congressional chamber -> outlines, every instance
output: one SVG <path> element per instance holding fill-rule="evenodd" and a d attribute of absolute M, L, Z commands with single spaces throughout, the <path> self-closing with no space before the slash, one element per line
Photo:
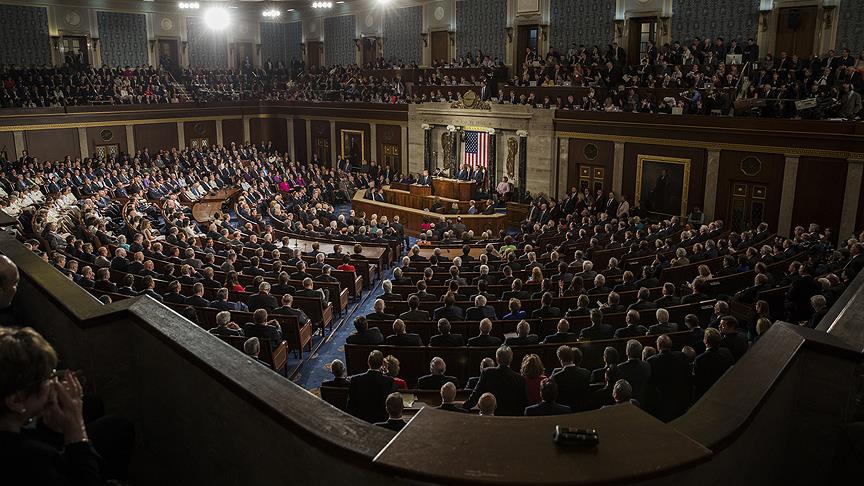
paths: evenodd
<path fill-rule="evenodd" d="M 854 484 L 864 473 L 864 326 L 864 123 L 864 0 L 402 0 L 0 1 L 0 278 L 0 481 L 3 485 L 370 484 L 549 485 Z"/>

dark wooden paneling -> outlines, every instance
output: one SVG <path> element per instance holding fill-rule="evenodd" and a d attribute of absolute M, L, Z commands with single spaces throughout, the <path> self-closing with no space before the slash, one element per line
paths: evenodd
<path fill-rule="evenodd" d="M 9 160 L 16 158 L 15 148 L 14 143 L 14 136 L 12 132 L 0 132 L 0 153 L 5 152 L 5 153 Z"/>
<path fill-rule="evenodd" d="M 295 157 L 298 161 L 308 161 L 310 158 L 306 140 L 306 122 L 302 119 L 294 119 L 294 135 Z"/>
<path fill-rule="evenodd" d="M 88 127 L 86 130 L 87 143 L 89 152 L 88 155 L 94 154 L 97 145 L 112 144 L 116 144 L 120 146 L 120 151 L 124 153 L 128 152 L 125 126 L 115 125 L 114 126 L 92 127 Z M 103 131 L 107 130 L 110 134 L 110 139 L 106 140 L 103 137 Z M 109 136 L 107 132 L 104 135 Z"/>
<path fill-rule="evenodd" d="M 257 145 L 263 143 L 266 145 L 267 142 L 272 141 L 275 147 L 280 150 L 287 150 L 287 121 L 282 118 L 252 118 L 250 121 L 250 134 L 251 142 Z"/>
<path fill-rule="evenodd" d="M 228 146 L 233 142 L 239 144 L 244 143 L 243 123 L 241 119 L 226 119 L 222 121 L 223 127 L 223 141 L 224 145 Z"/>
<path fill-rule="evenodd" d="M 67 155 L 71 155 L 73 159 L 80 157 L 80 148 L 77 130 L 71 129 L 63 129 L 41 130 L 28 131 L 24 133 L 25 145 L 29 153 L 43 161 L 50 161 L 61 160 Z"/>
<path fill-rule="evenodd" d="M 320 161 L 327 163 L 331 157 L 332 143 L 339 143 L 330 139 L 330 122 L 317 120 L 313 120 L 311 123 L 311 139 L 312 147 L 309 148 L 309 156 L 310 161 L 316 153 L 316 148 L 318 147 L 319 141 L 327 141 L 327 147 L 331 147 L 320 157 Z"/>
<path fill-rule="evenodd" d="M 785 164 L 785 156 L 781 154 L 754 153 L 735 151 L 721 151 L 720 157 L 715 208 L 715 217 L 729 222 L 732 187 L 733 182 L 741 182 L 762 184 L 766 186 L 766 208 L 764 220 L 772 230 L 776 230 L 778 221 Z M 750 176 L 741 171 L 741 160 L 751 156 L 757 158 L 761 163 L 761 170 L 754 175 Z"/>
<path fill-rule="evenodd" d="M 401 127 L 396 125 L 382 125 L 380 124 L 376 126 L 376 141 L 377 147 L 374 147 L 374 159 L 383 165 L 384 156 L 382 146 L 383 144 L 394 145 L 398 146 L 400 151 L 400 164 L 391 168 L 395 174 L 402 172 L 402 168 L 407 166 L 407 154 L 402 153 Z"/>
<path fill-rule="evenodd" d="M 190 145 L 192 139 L 206 138 L 211 145 L 217 144 L 216 127 L 216 121 L 192 121 L 184 123 L 184 135 L 187 145 Z"/>
<path fill-rule="evenodd" d="M 625 144 L 623 170 L 622 193 L 627 196 L 631 203 L 635 203 L 637 160 L 639 155 L 650 155 L 691 159 L 688 195 L 687 214 L 691 211 L 694 206 L 703 206 L 703 200 L 705 185 L 705 173 L 706 153 L 704 149 L 680 147 L 672 147 L 642 144 Z"/>
<path fill-rule="evenodd" d="M 845 186 L 848 162 L 843 159 L 808 157 L 800 157 L 799 162 L 795 194 L 795 201 L 792 219 L 792 227 L 799 225 L 806 227 L 811 223 L 818 223 L 823 229 L 827 227 L 833 228 L 835 237 L 839 228 L 845 192 Z"/>
<path fill-rule="evenodd" d="M 341 130 L 348 130 L 363 131 L 364 135 L 364 152 L 363 156 L 368 162 L 372 159 L 371 132 L 369 125 L 364 123 L 336 122 L 336 148 L 337 154 L 342 154 L 341 139 Z"/>
<path fill-rule="evenodd" d="M 604 187 L 611 191 L 612 184 L 614 157 L 614 143 L 606 141 L 595 141 L 579 139 L 569 139 L 568 155 L 567 186 L 567 192 L 572 187 L 578 187 L 579 175 L 579 166 L 582 164 L 594 166 L 600 166 L 604 168 Z M 588 145 L 594 145 L 597 149 L 597 153 L 595 159 L 590 159 L 585 150 Z M 630 199 L 632 203 L 632 197 Z"/>
<path fill-rule="evenodd" d="M 162 149 L 170 149 L 178 146 L 178 132 L 176 123 L 159 123 L 153 124 L 134 125 L 134 132 L 136 148 L 142 150 L 147 147 L 152 155 Z"/>

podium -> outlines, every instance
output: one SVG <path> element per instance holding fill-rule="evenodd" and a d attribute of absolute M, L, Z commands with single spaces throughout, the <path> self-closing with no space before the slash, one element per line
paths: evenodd
<path fill-rule="evenodd" d="M 454 179 L 440 178 L 433 178 L 433 186 L 435 190 L 435 195 L 444 198 L 453 199 L 459 201 L 468 201 L 474 198 L 476 186 L 476 181 L 463 181 Z"/>
<path fill-rule="evenodd" d="M 409 194 L 417 196 L 422 196 L 424 197 L 432 195 L 432 187 L 418 184 L 411 184 L 409 190 Z"/>

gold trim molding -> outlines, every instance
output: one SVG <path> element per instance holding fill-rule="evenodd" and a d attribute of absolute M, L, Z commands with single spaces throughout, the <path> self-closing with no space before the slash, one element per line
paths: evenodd
<path fill-rule="evenodd" d="M 864 159 L 864 152 L 860 153 L 844 151 L 837 151 L 796 147 L 743 144 L 710 142 L 690 140 L 670 139 L 588 133 L 564 131 L 556 131 L 555 136 L 561 138 L 571 138 L 585 140 L 593 140 L 630 143 L 641 143 L 645 144 L 695 148 L 700 148 L 710 150 L 729 150 L 804 156 L 851 159 Z"/>

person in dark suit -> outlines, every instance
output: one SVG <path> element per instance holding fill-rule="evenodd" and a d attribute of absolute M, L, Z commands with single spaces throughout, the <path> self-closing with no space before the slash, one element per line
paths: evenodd
<path fill-rule="evenodd" d="M 368 322 L 366 318 L 362 316 L 359 316 L 354 319 L 355 332 L 346 338 L 346 344 L 381 344 L 384 342 L 384 338 L 380 330 L 376 327 L 368 328 Z"/>
<path fill-rule="evenodd" d="M 697 401 L 734 363 L 734 358 L 727 348 L 721 347 L 720 344 L 722 338 L 719 331 L 709 327 L 704 334 L 704 338 L 705 352 L 697 356 L 694 361 L 693 366 L 694 397 Z"/>
<path fill-rule="evenodd" d="M 421 337 L 417 334 L 406 332 L 406 324 L 400 319 L 395 319 L 392 326 L 394 334 L 386 337 L 383 344 L 397 346 L 424 346 Z"/>
<path fill-rule="evenodd" d="M 639 324 L 640 320 L 640 315 L 638 311 L 634 310 L 627 311 L 627 313 L 625 318 L 627 326 L 615 330 L 614 337 L 615 339 L 619 339 L 645 336 L 649 330 L 646 327 Z"/>
<path fill-rule="evenodd" d="M 333 376 L 332 380 L 323 381 L 321 385 L 323 387 L 329 387 L 348 388 L 350 385 L 350 380 L 346 375 L 346 368 L 344 363 L 338 359 L 334 359 L 330 364 L 330 371 Z"/>
<path fill-rule="evenodd" d="M 567 406 L 574 412 L 583 411 L 589 409 L 588 397 L 590 381 L 590 371 L 581 367 L 582 353 L 578 348 L 572 348 L 567 345 L 563 345 L 558 348 L 556 354 L 562 367 L 555 369 L 549 378 L 558 385 L 560 403 Z"/>
<path fill-rule="evenodd" d="M 382 283 L 383 294 L 382 294 L 375 298 L 386 301 L 399 301 L 403 300 L 401 295 L 392 292 L 392 282 L 389 280 L 384 280 Z"/>
<path fill-rule="evenodd" d="M 524 411 L 524 416 L 539 416 L 558 415 L 571 413 L 570 407 L 557 403 L 557 399 L 559 394 L 557 383 L 551 379 L 544 379 L 541 383 L 540 390 L 542 401 L 538 404 L 526 407 Z"/>
<path fill-rule="evenodd" d="M 628 307 L 628 310 L 635 310 L 639 311 L 646 310 L 656 310 L 656 304 L 650 300 L 650 289 L 643 287 L 638 290 L 637 295 L 637 301 L 632 304 Z"/>
<path fill-rule="evenodd" d="M 651 373 L 646 394 L 648 409 L 652 415 L 665 422 L 669 422 L 684 413 L 690 405 L 691 389 L 689 360 L 683 353 L 672 349 L 672 342 L 668 335 L 663 334 L 657 338 L 657 348 L 659 352 L 647 360 L 651 368 Z"/>
<path fill-rule="evenodd" d="M 483 295 L 478 295 L 474 298 L 475 306 L 468 308 L 465 314 L 465 320 L 470 321 L 477 321 L 488 318 L 494 321 L 498 319 L 494 307 L 487 305 L 487 300 Z"/>
<path fill-rule="evenodd" d="M 247 300 L 247 304 L 251 312 L 259 309 L 266 309 L 268 312 L 280 306 L 278 302 L 274 296 L 270 294 L 271 286 L 269 282 L 261 282 L 258 287 L 258 293 L 251 295 Z"/>
<path fill-rule="evenodd" d="M 729 349 L 736 363 L 749 348 L 749 344 L 744 334 L 738 331 L 738 320 L 734 316 L 728 315 L 721 317 L 719 329 L 722 335 L 720 346 Z"/>
<path fill-rule="evenodd" d="M 543 342 L 544 344 L 573 342 L 577 341 L 579 336 L 577 334 L 569 332 L 570 324 L 566 318 L 563 318 L 558 321 L 556 333 L 546 336 Z"/>
<path fill-rule="evenodd" d="M 617 378 L 626 380 L 631 386 L 632 397 L 640 402 L 643 400 L 645 388 L 651 375 L 651 368 L 649 364 L 642 360 L 643 345 L 635 339 L 627 340 L 625 351 L 627 360 L 617 364 L 615 374 Z"/>
<path fill-rule="evenodd" d="M 432 177 L 429 173 L 429 171 L 424 169 L 421 177 L 419 178 L 417 183 L 420 185 L 427 186 L 432 186 Z"/>
<path fill-rule="evenodd" d="M 387 419 L 386 420 L 374 423 L 374 425 L 388 429 L 397 432 L 401 430 L 406 424 L 405 420 L 402 417 L 404 404 L 401 393 L 397 392 L 392 392 L 385 398 L 385 408 L 387 415 Z"/>
<path fill-rule="evenodd" d="M 374 312 L 367 315 L 366 320 L 387 321 L 392 321 L 397 318 L 394 315 L 385 313 L 385 301 L 381 299 L 376 299 L 373 306 Z"/>
<path fill-rule="evenodd" d="M 561 312 L 560 308 L 552 306 L 553 297 L 550 292 L 545 292 L 541 298 L 541 307 L 533 311 L 531 314 L 531 319 L 540 319 L 560 317 L 561 316 Z"/>
<path fill-rule="evenodd" d="M 169 283 L 169 291 L 162 296 L 165 303 L 169 303 L 180 304 L 182 305 L 186 303 L 186 297 L 180 294 L 181 285 L 179 281 L 175 280 Z M 102 271 L 107 269 L 99 269 Z"/>
<path fill-rule="evenodd" d="M 418 309 L 420 302 L 419 296 L 411 295 L 407 301 L 409 310 L 399 315 L 399 318 L 405 321 L 411 322 L 412 321 L 431 321 L 430 314 L 426 311 Z"/>
<path fill-rule="evenodd" d="M 675 295 L 675 285 L 669 282 L 663 284 L 662 291 L 662 297 L 654 301 L 657 308 L 666 308 L 672 306 L 678 305 L 681 303 L 681 299 Z"/>
<path fill-rule="evenodd" d="M 509 346 L 524 345 L 532 345 L 540 343 L 539 335 L 530 333 L 530 325 L 526 320 L 522 320 L 516 325 L 517 336 L 510 336 L 505 339 L 505 345 Z"/>
<path fill-rule="evenodd" d="M 692 293 L 681 298 L 681 304 L 699 303 L 706 300 L 710 300 L 710 298 L 706 293 L 708 285 L 705 279 L 701 277 L 697 277 L 692 284 Z"/>
<path fill-rule="evenodd" d="M 445 375 L 446 371 L 446 364 L 442 358 L 438 357 L 434 357 L 430 363 L 430 374 L 423 376 L 418 379 L 418 389 L 423 390 L 439 390 L 445 383 L 450 382 L 458 387 L 459 383 L 458 379 L 452 376 Z"/>
<path fill-rule="evenodd" d="M 193 285 L 193 295 L 186 299 L 186 305 L 189 305 L 199 307 L 209 307 L 211 302 L 203 298 L 204 292 L 204 287 L 202 283 L 198 282 Z"/>
<path fill-rule="evenodd" d="M 799 270 L 799 278 L 792 282 L 788 291 L 787 291 L 784 304 L 789 322 L 797 323 L 807 321 L 813 312 L 810 302 L 810 298 L 815 295 L 821 293 L 821 286 L 813 276 L 814 272 L 810 265 L 802 265 Z"/>
<path fill-rule="evenodd" d="M 355 375 L 350 378 L 349 394 L 347 406 L 348 412 L 356 417 L 371 423 L 383 422 L 389 418 L 385 405 L 389 395 L 395 390 L 395 383 L 392 377 L 385 375 L 381 370 L 384 363 L 384 356 L 378 349 L 370 352 L 367 362 L 368 370 L 364 373 Z"/>
<path fill-rule="evenodd" d="M 468 411 L 453 403 L 455 399 L 457 391 L 456 385 L 452 382 L 448 381 L 441 386 L 440 391 L 442 401 L 440 406 L 436 407 L 441 410 L 459 413 L 468 413 Z M 492 359 L 486 358 L 490 361 Z"/>
<path fill-rule="evenodd" d="M 826 298 L 824 295 L 818 294 L 811 297 L 810 302 L 814 311 L 807 323 L 807 327 L 815 329 L 827 313 L 828 309 Z"/>
<path fill-rule="evenodd" d="M 499 346 L 501 343 L 501 339 L 495 336 L 491 336 L 490 333 L 492 329 L 492 322 L 488 319 L 482 319 L 479 324 L 479 335 L 468 339 L 467 346 Z"/>
<path fill-rule="evenodd" d="M 231 313 L 227 311 L 222 311 L 216 314 L 216 326 L 208 331 L 212 334 L 220 336 L 244 336 L 244 331 L 235 323 L 231 319 Z"/>
<path fill-rule="evenodd" d="M 443 318 L 454 321 L 459 321 L 464 320 L 464 313 L 463 309 L 455 305 L 456 301 L 455 296 L 451 293 L 444 297 L 444 306 L 434 309 L 433 318 L 437 320 Z"/>
<path fill-rule="evenodd" d="M 446 319 L 443 318 L 438 320 L 437 327 L 439 334 L 432 336 L 429 341 L 429 347 L 460 347 L 465 345 L 464 338 L 461 334 L 451 334 L 451 323 Z"/>
<path fill-rule="evenodd" d="M 479 381 L 469 397 L 463 404 L 464 409 L 469 410 L 476 406 L 481 396 L 485 393 L 491 393 L 495 397 L 497 405 L 495 413 L 500 416 L 523 416 L 527 401 L 527 394 L 524 377 L 510 368 L 513 355 L 512 350 L 507 346 L 500 346 L 496 351 L 496 359 L 498 366 L 483 370 Z"/>
<path fill-rule="evenodd" d="M 409 295 L 409 300 L 412 296 L 416 296 L 420 301 L 437 301 L 439 297 L 426 291 L 427 285 L 424 280 L 419 280 L 416 285 L 418 291 Z"/>
<path fill-rule="evenodd" d="M 578 337 L 579 341 L 601 340 L 612 339 L 615 331 L 612 326 L 603 322 L 603 314 L 601 310 L 597 309 L 592 309 L 590 312 L 591 326 L 582 329 Z"/>
<path fill-rule="evenodd" d="M 253 322 L 249 322 L 244 324 L 243 328 L 245 336 L 271 340 L 271 344 L 275 346 L 282 338 L 282 333 L 278 321 L 274 320 L 268 320 L 268 312 L 264 309 L 258 309 L 253 314 Z"/>
<path fill-rule="evenodd" d="M 494 367 L 496 364 L 492 358 L 486 357 L 481 360 L 480 367 L 480 375 L 487 368 Z M 469 377 L 467 381 L 465 387 L 466 390 L 471 390 L 475 389 L 478 382 L 479 382 L 480 376 Z"/>
<path fill-rule="evenodd" d="M 677 332 L 679 328 L 678 324 L 669 322 L 669 312 L 665 309 L 656 309 L 656 318 L 658 323 L 650 326 L 647 333 L 649 335 L 655 335 L 672 333 Z"/>
<path fill-rule="evenodd" d="M 289 294 L 284 294 L 281 299 L 282 306 L 273 310 L 272 313 L 276 314 L 287 315 L 296 317 L 298 322 L 301 327 L 306 325 L 311 320 L 305 312 L 301 309 L 294 309 L 292 306 L 294 297 Z"/>
<path fill-rule="evenodd" d="M 704 342 L 704 333 L 705 329 L 701 326 L 698 316 L 694 314 L 689 314 L 685 316 L 684 322 L 686 327 L 689 332 L 686 338 L 686 345 L 692 347 L 698 356 L 705 351 Z"/>

